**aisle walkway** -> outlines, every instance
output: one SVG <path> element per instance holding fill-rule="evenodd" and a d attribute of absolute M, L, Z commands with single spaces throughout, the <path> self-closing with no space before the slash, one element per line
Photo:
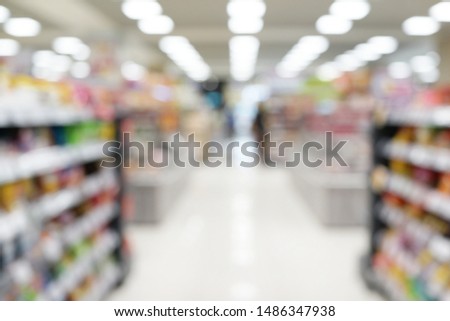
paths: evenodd
<path fill-rule="evenodd" d="M 134 226 L 128 230 L 135 252 L 132 272 L 127 282 L 111 299 L 118 300 L 362 300 L 379 299 L 376 295 L 366 289 L 359 275 L 359 260 L 367 245 L 367 235 L 363 228 L 324 228 L 307 209 L 294 188 L 287 172 L 281 169 L 202 168 L 193 170 L 190 186 L 165 222 L 159 226 Z"/>

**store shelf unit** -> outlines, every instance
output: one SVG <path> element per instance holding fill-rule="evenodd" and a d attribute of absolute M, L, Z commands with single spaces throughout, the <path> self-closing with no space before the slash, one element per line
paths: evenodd
<path fill-rule="evenodd" d="M 373 128 L 373 170 L 371 176 L 372 184 L 372 200 L 370 252 L 363 265 L 363 274 L 369 286 L 377 290 L 389 299 L 398 300 L 450 300 L 450 166 L 450 107 L 420 110 L 400 110 L 388 113 L 376 113 L 376 124 Z"/>
<path fill-rule="evenodd" d="M 174 162 L 175 155 L 186 162 L 187 154 L 185 150 L 178 151 L 169 148 L 168 143 L 172 141 L 172 137 L 181 129 L 176 120 L 164 119 L 159 109 L 150 109 L 146 111 L 130 111 L 122 115 L 122 125 L 123 131 L 132 134 L 131 141 L 141 143 L 144 148 L 144 153 L 137 152 L 137 149 L 125 146 L 124 156 L 130 160 L 130 166 L 125 169 L 126 185 L 130 195 L 133 195 L 133 202 L 134 214 L 131 221 L 140 224 L 156 224 L 161 222 L 179 198 L 182 191 L 187 185 L 191 166 L 179 167 Z M 148 161 L 150 157 L 157 162 L 167 158 L 167 166 L 152 166 Z M 154 147 L 149 146 L 147 142 L 152 142 Z M 164 125 L 164 121 L 171 124 L 171 126 Z"/>
<path fill-rule="evenodd" d="M 123 281 L 128 269 L 128 261 L 124 249 L 124 239 L 122 219 L 123 179 L 120 169 L 105 169 L 100 165 L 104 156 L 102 150 L 105 141 L 120 138 L 118 121 L 95 118 L 86 112 L 73 112 L 62 106 L 53 113 L 15 113 L 11 110 L 1 116 L 0 128 L 0 300 L 100 300 Z"/>
<path fill-rule="evenodd" d="M 369 215 L 369 196 L 367 180 L 367 172 L 370 166 L 370 140 L 368 136 L 368 129 L 370 122 L 370 115 L 366 112 L 357 112 L 344 108 L 329 115 L 324 115 L 316 112 L 305 114 L 303 122 L 303 127 L 299 135 L 297 151 L 301 151 L 307 142 L 318 142 L 323 146 L 327 146 L 327 132 L 331 132 L 333 141 L 346 141 L 345 145 L 339 153 L 348 165 L 344 167 L 336 161 L 326 165 L 327 155 L 324 149 L 320 151 L 313 150 L 310 154 L 311 159 L 325 161 L 320 167 L 309 167 L 303 164 L 292 169 L 292 176 L 302 195 L 308 195 L 305 201 L 310 207 L 323 224 L 334 226 L 343 226 L 362 225 L 367 222 Z M 292 154 L 288 158 L 293 159 Z"/>

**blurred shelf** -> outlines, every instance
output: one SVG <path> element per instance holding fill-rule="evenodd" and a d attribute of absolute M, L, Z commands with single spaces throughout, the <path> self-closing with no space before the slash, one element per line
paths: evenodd
<path fill-rule="evenodd" d="M 418 204 L 423 205 L 424 209 L 446 220 L 450 220 L 450 197 L 440 192 L 408 178 L 400 175 L 388 172 L 388 177 L 381 191 L 385 191 L 393 193 L 403 198 L 407 201 L 413 204 Z"/>
<path fill-rule="evenodd" d="M 429 147 L 416 144 L 412 144 L 389 142 L 384 147 L 384 154 L 390 159 L 395 159 L 402 160 L 417 166 L 441 172 L 450 171 L 450 150 L 436 147 Z"/>
<path fill-rule="evenodd" d="M 15 210 L 7 215 L 0 215 L 0 244 L 4 240 L 9 240 L 13 239 L 15 235 L 25 232 L 26 228 L 28 224 L 25 209 L 21 207 Z"/>
<path fill-rule="evenodd" d="M 122 271 L 116 266 L 112 264 L 108 264 L 101 272 L 101 279 L 94 283 L 90 290 L 80 301 L 98 301 L 104 299 L 114 288 L 118 283 L 122 277 Z"/>
<path fill-rule="evenodd" d="M 0 184 L 4 184 L 45 174 L 77 165 L 104 158 L 103 150 L 104 142 L 90 142 L 77 146 L 71 146 L 63 147 L 55 146 L 37 149 L 17 156 L 0 156 L 0 166 L 2 170 L 0 173 Z"/>
<path fill-rule="evenodd" d="M 405 229 L 413 238 L 419 242 L 426 244 L 428 249 L 435 259 L 441 263 L 450 263 L 450 240 L 419 221 L 408 216 L 402 209 L 384 204 L 380 206 L 380 217 L 391 227 L 398 229 Z"/>
<path fill-rule="evenodd" d="M 366 274 L 364 278 L 370 287 L 377 290 L 391 300 L 444 300 L 449 298 L 448 282 L 437 275 L 450 264 L 450 241 L 449 237 L 450 207 L 450 195 L 440 191 L 433 183 L 427 184 L 426 177 L 421 179 L 418 175 L 407 175 L 391 161 L 396 160 L 442 176 L 450 171 L 450 152 L 448 148 L 422 145 L 418 143 L 403 143 L 395 140 L 399 135 L 399 131 L 411 128 L 448 130 L 450 126 L 450 105 L 433 108 L 414 109 L 405 107 L 404 109 L 390 110 L 379 110 L 375 112 L 375 123 L 372 133 L 372 146 L 374 151 L 371 201 L 372 205 L 370 248 L 366 262 Z"/>
<path fill-rule="evenodd" d="M 81 122 L 95 119 L 94 114 L 86 110 L 82 110 L 68 107 L 41 107 L 37 106 L 22 108 L 8 108 L 0 105 L 0 128 L 19 127 L 31 127 L 52 126 L 73 124 Z"/>
<path fill-rule="evenodd" d="M 58 279 L 48 286 L 47 292 L 44 295 L 44 299 L 54 300 L 58 301 L 62 300 L 71 292 L 92 272 L 96 265 L 106 258 L 120 244 L 118 235 L 112 232 L 106 232 L 96 242 L 89 252 L 85 254 L 68 268 Z"/>
<path fill-rule="evenodd" d="M 22 192 L 17 197 L 15 210 L 7 212 L 7 206 L 0 214 L 0 251 L 4 254 L 0 259 L 0 299 L 27 300 L 101 300 L 125 278 L 125 267 L 129 265 L 122 220 L 124 189 L 122 168 L 104 169 L 97 163 L 106 157 L 103 153 L 104 143 L 100 137 L 113 137 L 115 132 L 119 140 L 122 127 L 121 120 L 111 113 L 103 113 L 103 117 L 89 109 L 72 106 L 43 106 L 39 101 L 34 104 L 26 104 L 23 97 L 19 97 L 16 104 L 8 104 L 13 101 L 3 99 L 0 105 L 0 130 L 8 146 L 14 146 L 11 153 L 5 152 L 0 155 L 0 186 L 17 183 L 12 186 L 4 186 L 5 190 L 24 189 L 26 184 L 25 180 L 51 174 L 53 193 L 49 194 L 40 184 L 32 184 L 30 192 Z M 41 147 L 24 153 L 14 137 L 27 127 L 32 134 L 39 132 L 41 128 L 76 125 L 72 130 L 83 129 L 86 122 L 86 128 L 94 128 L 88 133 L 78 135 L 80 143 L 75 145 Z M 64 140 L 57 131 L 49 130 L 52 136 L 45 140 L 50 144 Z M 96 128 L 104 130 L 105 135 L 92 136 Z M 69 141 L 71 133 L 63 132 Z M 73 167 L 74 171 L 62 172 Z M 94 139 L 86 141 L 84 137 Z"/>
<path fill-rule="evenodd" d="M 96 195 L 102 191 L 116 187 L 118 183 L 117 182 L 113 172 L 109 172 L 105 171 L 92 177 L 88 177 L 80 186 L 73 187 L 45 196 L 32 204 L 31 203 L 31 212 L 35 220 L 40 221 L 51 219 L 65 211 Z"/>
<path fill-rule="evenodd" d="M 441 106 L 441 107 L 418 109 L 409 108 L 401 110 L 384 111 L 386 110 L 377 111 L 378 124 L 382 126 L 384 125 L 405 126 L 414 126 L 427 127 L 431 126 L 438 127 L 450 127 L 450 106 Z"/>
<path fill-rule="evenodd" d="M 117 212 L 117 207 L 115 203 L 101 205 L 88 213 L 81 219 L 73 223 L 64 229 L 62 233 L 63 237 L 63 241 L 64 245 L 69 247 L 77 244 L 90 235 L 92 235 L 95 231 L 99 230 L 111 221 L 115 216 Z"/>

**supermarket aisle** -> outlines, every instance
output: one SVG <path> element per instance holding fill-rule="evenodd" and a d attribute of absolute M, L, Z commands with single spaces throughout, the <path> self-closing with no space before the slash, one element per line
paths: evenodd
<path fill-rule="evenodd" d="M 110 298 L 117 300 L 360 300 L 379 299 L 376 295 L 366 289 L 359 276 L 358 261 L 366 246 L 367 237 L 363 228 L 338 229 L 326 228 L 320 225 L 309 212 L 293 188 L 288 173 L 281 169 L 201 168 L 193 171 L 191 185 L 169 218 L 161 226 L 132 226 L 129 232 L 135 251 L 133 270 L 126 284 Z"/>

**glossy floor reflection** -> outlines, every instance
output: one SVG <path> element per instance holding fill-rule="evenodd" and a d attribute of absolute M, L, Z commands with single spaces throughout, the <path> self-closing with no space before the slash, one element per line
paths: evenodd
<path fill-rule="evenodd" d="M 374 293 L 367 290 L 359 274 L 359 261 L 367 246 L 367 234 L 363 228 L 329 228 L 322 226 L 303 203 L 286 170 L 261 168 L 253 169 L 231 168 L 204 168 L 192 170 L 191 183 L 180 201 L 162 224 L 157 226 L 130 226 L 129 235 L 134 251 L 132 271 L 125 285 L 112 296 L 112 300 L 367 300 L 380 299 Z"/>

